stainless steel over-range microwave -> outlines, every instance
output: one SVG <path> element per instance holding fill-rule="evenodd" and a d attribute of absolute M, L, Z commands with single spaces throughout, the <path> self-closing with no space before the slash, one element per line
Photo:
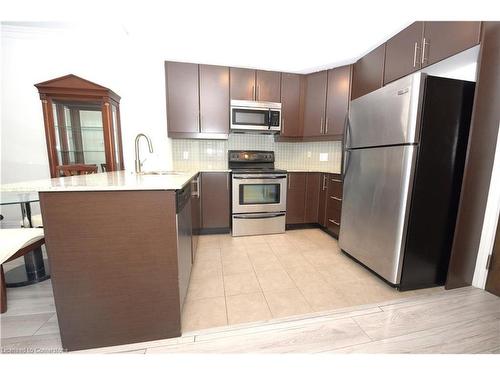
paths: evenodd
<path fill-rule="evenodd" d="M 244 100 L 231 100 L 230 127 L 231 131 L 240 132 L 252 132 L 275 133 L 279 133 L 281 129 L 281 103 L 252 101 Z"/>

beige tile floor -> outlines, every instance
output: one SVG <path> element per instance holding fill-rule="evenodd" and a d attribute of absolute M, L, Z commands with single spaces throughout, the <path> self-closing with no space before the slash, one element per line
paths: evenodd
<path fill-rule="evenodd" d="M 290 230 L 283 234 L 246 237 L 232 237 L 228 235 L 209 235 L 200 237 L 197 255 L 192 271 L 190 285 L 183 312 L 182 323 L 184 332 L 227 325 L 265 320 L 385 301 L 421 293 L 424 291 L 400 292 L 390 287 L 360 265 L 341 253 L 336 240 L 319 229 Z"/>
<path fill-rule="evenodd" d="M 419 298 L 424 294 L 435 295 L 443 292 L 441 288 L 402 293 L 392 289 L 364 268 L 341 253 L 336 240 L 318 229 L 288 231 L 284 234 L 263 236 L 233 238 L 229 235 L 212 235 L 200 237 L 198 253 L 192 272 L 189 289 L 182 315 L 183 334 L 179 342 L 185 337 L 192 338 L 196 331 L 206 329 L 230 329 L 238 324 L 252 324 L 256 329 L 280 319 L 301 319 L 310 315 L 329 314 L 334 310 L 357 309 L 359 305 L 384 304 L 408 297 Z M 41 283 L 21 288 L 7 288 L 8 311 L 0 316 L 0 339 L 2 349 L 42 348 L 49 351 L 61 352 L 61 345 L 51 281 L 47 280 Z M 4 265 L 6 271 L 22 263 L 22 257 Z M 368 308 L 367 313 L 372 314 L 372 310 Z"/>

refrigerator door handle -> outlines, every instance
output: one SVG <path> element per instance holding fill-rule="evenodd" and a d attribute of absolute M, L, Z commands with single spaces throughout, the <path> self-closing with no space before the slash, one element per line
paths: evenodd
<path fill-rule="evenodd" d="M 343 136 L 344 142 L 344 147 L 345 149 L 349 149 L 350 147 L 348 144 L 348 137 L 350 133 L 350 125 L 349 114 L 346 114 L 344 124 L 344 138 Z"/>
<path fill-rule="evenodd" d="M 350 159 L 349 155 L 350 155 L 351 150 L 347 149 L 345 150 L 344 161 L 344 169 L 342 172 L 343 181 L 345 181 L 345 178 L 348 170 Z"/>

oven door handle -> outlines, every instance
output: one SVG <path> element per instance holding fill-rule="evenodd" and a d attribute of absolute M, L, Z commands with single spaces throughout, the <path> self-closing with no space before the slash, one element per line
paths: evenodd
<path fill-rule="evenodd" d="M 261 219 L 278 217 L 285 216 L 285 213 L 278 213 L 274 214 L 270 214 L 254 215 L 253 214 L 247 215 L 233 215 L 233 218 L 242 219 Z"/>
<path fill-rule="evenodd" d="M 233 175 L 233 179 L 243 180 L 256 179 L 262 180 L 275 179 L 284 179 L 287 177 L 285 176 L 280 176 L 262 177 L 263 176 L 257 177 L 238 177 Z"/>

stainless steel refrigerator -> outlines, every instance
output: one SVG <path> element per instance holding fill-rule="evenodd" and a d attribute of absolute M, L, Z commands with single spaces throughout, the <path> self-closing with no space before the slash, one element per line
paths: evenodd
<path fill-rule="evenodd" d="M 475 84 L 471 82 L 428 76 L 422 73 L 417 73 L 401 79 L 351 102 L 346 130 L 345 144 L 343 200 L 339 244 L 343 251 L 370 269 L 391 284 L 403 290 L 427 287 L 444 284 L 450 256 L 465 159 Z"/>

